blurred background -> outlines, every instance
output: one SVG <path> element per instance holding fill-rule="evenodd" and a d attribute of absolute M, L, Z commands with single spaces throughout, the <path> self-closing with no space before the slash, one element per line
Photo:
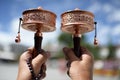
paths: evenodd
<path fill-rule="evenodd" d="M 49 33 L 43 33 L 43 37 L 44 37 L 42 45 L 43 49 L 47 50 L 51 52 L 51 56 L 47 63 L 48 68 L 47 73 L 47 77 L 43 80 L 70 80 L 68 76 L 66 74 L 66 64 L 63 53 L 62 52 L 62 48 L 65 46 L 72 47 L 72 36 L 69 34 L 64 33 L 60 31 L 61 21 L 60 16 L 63 12 L 77 8 L 84 10 L 86 10 L 92 12 L 95 16 L 95 21 L 97 21 L 97 33 L 98 31 L 97 37 L 99 41 L 99 46 L 95 47 L 93 44 L 94 36 L 94 31 L 84 34 L 81 41 L 81 45 L 87 47 L 93 54 L 95 59 L 94 66 L 94 79 L 92 80 L 112 80 L 112 79 L 116 80 L 120 80 L 120 0 L 0 0 L 0 80 L 16 80 L 18 68 L 18 63 L 20 55 L 29 47 L 33 46 L 34 44 L 34 37 L 33 39 L 34 33 L 30 32 L 21 28 L 21 43 L 17 45 L 14 41 L 14 40 L 17 34 L 19 22 L 19 18 L 22 17 L 22 12 L 28 9 L 36 8 L 40 6 L 47 10 L 54 12 L 57 16 L 56 25 L 56 31 Z"/>

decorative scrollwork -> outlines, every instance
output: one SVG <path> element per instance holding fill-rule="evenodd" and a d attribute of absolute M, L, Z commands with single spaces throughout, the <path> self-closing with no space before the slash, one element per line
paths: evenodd
<path fill-rule="evenodd" d="M 54 26 L 55 24 L 55 16 L 50 14 L 51 13 L 40 12 L 36 11 L 38 12 L 30 12 L 23 15 L 23 23 L 33 23 L 31 22 L 42 23 L 50 26 Z"/>
<path fill-rule="evenodd" d="M 69 11 L 64 13 L 61 15 L 62 19 L 61 24 L 62 24 L 61 28 L 64 32 L 73 33 L 74 35 L 75 32 L 76 27 L 78 30 L 77 30 L 79 34 L 85 33 L 93 30 L 94 28 L 94 15 L 91 13 L 86 11 L 78 10 L 72 10 L 74 11 Z"/>
<path fill-rule="evenodd" d="M 87 14 L 81 14 L 78 12 L 76 13 L 70 13 L 64 14 L 62 18 L 62 22 L 63 24 L 72 23 L 77 23 L 75 22 L 82 23 L 86 23 L 90 25 L 93 25 L 94 21 L 93 23 L 93 17 Z"/>

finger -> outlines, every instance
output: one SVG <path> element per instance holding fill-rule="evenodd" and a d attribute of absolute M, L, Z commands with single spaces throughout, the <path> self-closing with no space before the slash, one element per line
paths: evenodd
<path fill-rule="evenodd" d="M 45 51 L 41 53 L 36 56 L 32 61 L 33 64 L 39 66 L 39 67 L 44 63 L 47 61 L 48 56 L 48 52 L 45 52 Z"/>
<path fill-rule="evenodd" d="M 80 50 L 82 54 L 87 54 L 91 56 L 93 56 L 90 51 L 86 48 L 84 47 L 80 47 Z"/>
<path fill-rule="evenodd" d="M 43 79 L 46 75 L 46 65 L 44 63 L 42 66 L 42 71 L 43 71 L 41 75 L 41 79 Z"/>
<path fill-rule="evenodd" d="M 67 68 L 70 68 L 71 64 L 72 63 L 68 61 L 66 64 Z"/>
<path fill-rule="evenodd" d="M 80 50 L 82 54 L 81 58 L 83 59 L 81 60 L 88 60 L 88 61 L 93 59 L 94 58 L 90 51 L 87 49 L 83 47 L 81 47 Z"/>
<path fill-rule="evenodd" d="M 70 78 L 69 70 L 67 70 L 67 74 Z"/>
<path fill-rule="evenodd" d="M 90 52 L 86 49 L 88 48 L 83 47 L 80 47 L 80 50 L 82 54 L 91 54 L 87 52 Z"/>
<path fill-rule="evenodd" d="M 80 59 L 76 57 L 72 49 L 70 49 L 66 47 L 65 48 L 64 46 L 63 51 L 65 55 L 68 59 L 69 60 L 71 61 L 78 60 Z"/>
<path fill-rule="evenodd" d="M 20 56 L 20 60 L 22 60 L 26 61 L 27 59 L 32 57 L 33 48 L 31 48 L 33 47 L 29 48 Z"/>
<path fill-rule="evenodd" d="M 67 75 L 70 77 L 69 71 L 71 66 L 71 62 L 68 61 L 66 65 L 68 70 L 67 71 Z"/>
<path fill-rule="evenodd" d="M 26 50 L 31 51 L 35 50 L 34 49 L 34 47 L 30 47 Z"/>
<path fill-rule="evenodd" d="M 40 69 L 41 74 L 42 73 L 46 72 L 46 68 L 47 70 L 46 65 L 45 63 L 43 64 L 42 65 Z"/>
<path fill-rule="evenodd" d="M 42 67 L 44 73 L 45 71 L 46 73 L 46 68 L 47 70 L 45 62 Z"/>
<path fill-rule="evenodd" d="M 46 72 L 42 73 L 40 80 L 41 79 L 42 79 L 46 77 Z"/>

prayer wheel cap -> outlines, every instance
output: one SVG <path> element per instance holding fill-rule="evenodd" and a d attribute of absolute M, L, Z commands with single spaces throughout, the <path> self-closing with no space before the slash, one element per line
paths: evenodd
<path fill-rule="evenodd" d="M 61 15 L 61 20 L 62 18 L 61 23 L 61 27 L 62 31 L 69 33 L 75 34 L 76 32 L 77 29 L 77 33 L 80 34 L 81 34 L 92 31 L 93 29 L 94 31 L 94 17 L 93 13 L 86 11 L 81 10 L 77 8 L 74 10 L 65 12 L 62 14 Z"/>
<path fill-rule="evenodd" d="M 45 10 L 40 7 L 39 7 L 36 9 L 25 10 L 23 13 L 23 16 L 22 21 L 23 19 L 22 23 L 22 27 L 27 30 L 33 31 L 37 31 L 38 30 L 42 32 L 50 32 L 55 30 L 57 28 L 55 27 L 56 21 L 56 15 L 52 12 Z"/>

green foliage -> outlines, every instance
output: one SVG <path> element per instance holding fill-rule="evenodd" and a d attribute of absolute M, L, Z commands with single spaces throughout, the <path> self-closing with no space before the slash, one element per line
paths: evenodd
<path fill-rule="evenodd" d="M 63 44 L 69 47 L 72 47 L 72 36 L 69 34 L 65 33 L 61 33 L 59 37 L 58 36 L 58 41 Z"/>
<path fill-rule="evenodd" d="M 80 45 L 87 48 L 93 55 L 95 60 L 97 60 L 101 59 L 100 52 L 99 54 L 100 49 L 99 45 L 98 47 L 95 47 L 95 46 L 88 43 L 86 43 L 86 37 L 84 36 L 82 36 L 80 43 Z M 71 34 L 63 33 L 62 32 L 58 38 L 59 43 L 62 44 L 63 44 L 67 47 L 71 47 L 72 48 L 73 47 L 73 43 L 72 36 Z M 111 41 L 108 46 L 109 52 L 109 54 L 107 58 L 105 59 L 115 59 L 115 48 L 111 43 Z M 63 55 L 62 51 L 58 51 L 60 52 L 56 55 L 57 58 L 61 58 L 65 56 Z"/>
<path fill-rule="evenodd" d="M 94 46 L 87 43 L 86 42 L 86 37 L 84 36 L 82 36 L 80 43 L 81 46 L 87 47 L 87 48 L 94 56 L 95 60 L 100 59 L 99 56 L 100 58 L 99 53 L 99 47 L 94 47 Z M 72 36 L 71 34 L 63 33 L 62 32 L 58 38 L 59 43 L 63 44 L 68 47 L 73 47 L 73 43 Z M 56 56 L 59 57 L 63 57 L 64 56 L 62 52 L 60 51 L 58 55 Z"/>
<path fill-rule="evenodd" d="M 72 35 L 70 34 L 65 33 L 61 33 L 59 37 L 58 36 L 58 41 L 63 44 L 69 47 L 73 47 L 73 42 Z M 86 40 L 85 36 L 82 36 L 80 43 L 80 45 L 84 46 L 85 45 L 87 44 L 85 42 Z"/>
<path fill-rule="evenodd" d="M 109 44 L 108 47 L 109 51 L 109 55 L 108 55 L 107 59 L 115 59 L 115 47 L 111 44 Z"/>
<path fill-rule="evenodd" d="M 95 60 L 99 60 L 100 58 L 99 52 L 100 48 L 98 47 L 92 46 L 94 45 L 86 44 L 86 48 L 93 54 Z"/>

